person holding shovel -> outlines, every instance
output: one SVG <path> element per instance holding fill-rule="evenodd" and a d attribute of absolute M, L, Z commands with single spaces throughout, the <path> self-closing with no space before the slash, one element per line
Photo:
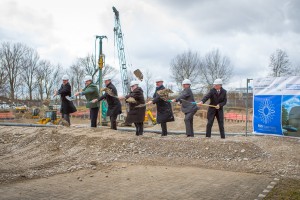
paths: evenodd
<path fill-rule="evenodd" d="M 178 98 L 172 100 L 172 102 L 179 102 L 182 104 L 181 109 L 185 116 L 184 120 L 186 128 L 186 133 L 187 137 L 194 137 L 193 122 L 193 118 L 198 109 L 194 99 L 194 96 L 190 87 L 191 87 L 191 82 L 189 79 L 185 79 L 182 83 L 183 90 Z"/>
<path fill-rule="evenodd" d="M 59 90 L 58 91 L 54 91 L 54 97 L 58 95 L 62 96 L 61 97 L 61 107 L 60 111 L 62 115 L 62 118 L 68 122 L 69 126 L 71 125 L 70 122 L 70 113 L 73 113 L 77 111 L 76 107 L 74 106 L 73 102 L 66 99 L 67 96 L 71 96 L 71 86 L 69 83 L 69 76 L 67 75 L 63 75 L 62 80 L 63 82 Z"/>
<path fill-rule="evenodd" d="M 140 87 L 138 81 L 131 81 L 130 84 L 130 88 L 131 92 L 127 95 L 125 97 L 126 102 L 130 103 L 129 104 L 129 111 L 127 115 L 125 123 L 128 124 L 134 123 L 134 124 L 136 128 L 136 136 L 140 136 L 143 135 L 143 124 L 145 116 L 146 107 L 145 106 L 139 107 L 139 105 L 144 104 L 145 104 L 145 101 L 142 88 Z"/>
<path fill-rule="evenodd" d="M 91 127 L 97 127 L 97 120 L 99 109 L 99 102 L 97 102 L 93 103 L 92 100 L 94 99 L 98 99 L 99 97 L 99 92 L 97 86 L 93 83 L 92 76 L 88 75 L 84 77 L 85 87 L 82 91 L 83 92 L 76 92 L 74 96 L 85 95 L 87 102 L 86 107 L 90 109 L 90 113 Z"/>
<path fill-rule="evenodd" d="M 224 121 L 224 117 L 223 106 L 226 105 L 227 101 L 227 92 L 222 86 L 223 83 L 221 79 L 216 79 L 213 84 L 213 88 L 209 91 L 197 105 L 201 106 L 202 105 L 209 99 L 210 99 L 210 105 L 213 105 L 208 108 L 207 119 L 208 120 L 206 128 L 206 137 L 209 138 L 211 137 L 211 130 L 214 122 L 214 118 L 216 117 L 218 122 L 220 133 L 221 138 L 225 140 Z"/>
<path fill-rule="evenodd" d="M 167 122 L 175 121 L 174 120 L 174 118 L 171 103 L 161 97 L 158 93 L 160 91 L 164 90 L 165 88 L 163 84 L 163 79 L 160 77 L 159 76 L 156 80 L 156 88 L 155 92 L 153 96 L 153 100 L 152 100 L 146 103 L 149 105 L 150 104 L 156 104 L 157 108 L 157 113 L 156 120 L 158 121 L 156 122 L 161 124 L 162 132 L 161 136 L 167 136 Z"/>
<path fill-rule="evenodd" d="M 117 116 L 122 113 L 120 100 L 118 99 L 118 95 L 116 87 L 113 84 L 110 77 L 107 77 L 103 79 L 106 86 L 104 95 L 103 95 L 97 99 L 92 100 L 93 103 L 95 103 L 104 99 L 106 99 L 108 105 L 107 116 L 110 116 L 111 129 L 117 130 L 117 124 L 116 119 L 117 121 Z"/>

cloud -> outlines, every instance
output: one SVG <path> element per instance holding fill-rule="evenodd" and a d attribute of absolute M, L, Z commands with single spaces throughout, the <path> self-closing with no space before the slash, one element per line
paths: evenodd
<path fill-rule="evenodd" d="M 73 63 L 77 57 L 82 57 L 90 53 L 94 53 L 95 35 L 106 35 L 109 39 L 103 41 L 103 50 L 106 56 L 106 62 L 119 70 L 117 53 L 114 44 L 114 14 L 111 6 L 115 6 L 119 10 L 124 39 L 127 62 L 131 71 L 138 68 L 144 71 L 148 69 L 156 76 L 165 76 L 168 82 L 170 78 L 169 68 L 171 59 L 187 50 L 196 51 L 202 56 L 214 49 L 218 48 L 223 55 L 229 57 L 234 68 L 234 76 L 230 82 L 239 82 L 247 78 L 263 77 L 268 75 L 268 70 L 269 57 L 276 49 L 280 48 L 286 51 L 292 63 L 300 63 L 299 53 L 300 49 L 300 2 L 296 0 L 283 1 L 279 0 L 252 1 L 236 0 L 223 1 L 219 0 L 188 0 L 184 1 L 178 0 L 129 1 L 106 0 L 100 1 L 92 0 L 88 1 L 54 0 L 39 1 L 35 0 L 19 0 L 11 1 L 5 0 L 0 2 L 0 42 L 7 40 L 21 42 L 38 49 L 41 57 L 67 67 Z"/>

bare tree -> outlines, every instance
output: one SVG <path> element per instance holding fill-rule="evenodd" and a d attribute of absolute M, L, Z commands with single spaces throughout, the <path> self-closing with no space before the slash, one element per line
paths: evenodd
<path fill-rule="evenodd" d="M 288 56 L 286 52 L 280 49 L 278 49 L 273 53 L 271 54 L 270 58 L 270 62 L 269 67 L 271 71 L 271 76 L 275 77 L 286 76 L 291 74 L 292 72 L 290 62 Z"/>
<path fill-rule="evenodd" d="M 7 74 L 5 70 L 3 65 L 1 63 L 1 58 L 0 60 L 0 91 L 1 95 L 0 96 L 5 96 L 6 91 L 7 93 L 6 89 L 7 79 Z"/>
<path fill-rule="evenodd" d="M 39 68 L 37 73 L 37 77 L 39 96 L 41 100 L 43 100 L 45 95 L 47 99 L 50 98 L 50 97 L 53 92 L 54 88 L 58 88 L 58 87 L 61 83 L 61 76 L 59 72 L 61 71 L 61 69 L 60 65 L 54 66 L 48 61 L 46 60 L 42 60 L 39 65 Z"/>
<path fill-rule="evenodd" d="M 145 84 L 145 91 L 144 89 L 146 97 L 146 98 L 150 97 L 150 96 L 152 93 L 155 86 L 154 87 L 153 75 L 149 70 L 145 70 L 147 71 L 145 72 L 143 81 Z"/>
<path fill-rule="evenodd" d="M 48 98 L 52 97 L 51 96 L 54 92 L 55 88 L 59 88 L 59 85 L 60 87 L 62 81 L 61 80 L 61 76 L 62 78 L 60 71 L 61 73 L 61 67 L 58 63 L 56 66 L 52 66 L 52 68 L 49 75 L 48 73 L 45 79 L 45 86 L 44 84 L 46 96 Z"/>
<path fill-rule="evenodd" d="M 84 71 L 83 67 L 81 67 L 79 62 L 77 62 L 71 66 L 70 69 L 70 82 L 72 89 L 76 91 L 80 91 L 83 86 L 84 86 L 83 81 L 84 76 Z M 78 96 L 77 103 L 78 106 L 81 98 L 81 96 Z"/>
<path fill-rule="evenodd" d="M 88 54 L 88 55 L 82 58 L 78 58 L 76 62 L 76 65 L 83 69 L 85 75 L 91 75 L 94 81 L 99 79 L 98 74 L 98 72 L 99 68 L 95 61 L 95 58 L 93 54 Z M 105 76 L 114 76 L 116 73 L 117 75 L 117 70 L 111 66 L 109 65 L 105 65 L 102 70 L 102 75 L 103 79 Z"/>
<path fill-rule="evenodd" d="M 22 77 L 28 90 L 29 98 L 31 101 L 33 98 L 33 91 L 37 86 L 36 82 L 35 81 L 36 75 L 39 65 L 39 60 L 40 58 L 38 52 L 33 49 L 29 48 L 24 55 L 24 65 L 22 69 Z"/>
<path fill-rule="evenodd" d="M 72 86 L 73 84 L 72 88 L 73 88 L 77 91 L 79 91 L 83 86 L 84 71 L 85 70 L 76 64 L 73 64 L 70 68 L 70 74 L 71 74 L 70 78 L 72 81 Z"/>
<path fill-rule="evenodd" d="M 45 88 L 44 88 L 46 76 L 47 73 L 50 73 L 51 69 L 51 63 L 49 61 L 45 60 L 41 60 L 39 66 L 39 67 L 37 71 L 37 75 L 36 79 L 37 79 L 38 88 L 39 96 L 40 100 L 44 100 L 44 98 Z"/>
<path fill-rule="evenodd" d="M 83 67 L 85 75 L 91 75 L 94 80 L 94 75 L 95 77 L 97 70 L 98 72 L 98 68 L 96 64 L 95 57 L 93 54 L 88 54 L 87 56 L 82 58 L 78 58 L 77 62 L 78 66 L 79 66 Z"/>
<path fill-rule="evenodd" d="M 11 100 L 14 100 L 15 98 L 16 91 L 19 85 L 19 78 L 21 71 L 22 73 L 22 69 L 24 62 L 24 54 L 28 49 L 28 47 L 23 44 L 19 43 L 12 44 L 8 42 L 3 42 L 1 45 L 0 52 L 1 65 L 2 65 L 4 70 L 7 75 L 9 86 L 9 95 Z"/>
<path fill-rule="evenodd" d="M 224 84 L 225 83 L 230 79 L 232 74 L 233 68 L 230 63 L 230 59 L 226 56 L 222 56 L 219 50 L 217 48 L 216 50 L 212 50 L 212 51 L 207 53 L 204 59 L 200 68 L 200 82 L 206 87 L 208 87 L 213 84 L 214 80 L 218 78 L 222 79 Z"/>
<path fill-rule="evenodd" d="M 103 66 L 102 73 L 102 77 L 104 78 L 108 76 L 113 77 L 114 77 L 118 74 L 118 70 L 111 66 L 107 64 L 107 66 L 106 64 L 104 68 Z"/>
<path fill-rule="evenodd" d="M 184 79 L 189 79 L 192 81 L 190 82 L 195 82 L 198 77 L 199 73 L 199 70 L 201 62 L 199 57 L 197 53 L 194 53 L 190 51 L 188 51 L 183 53 L 176 56 L 176 57 L 172 59 L 170 66 L 171 73 L 171 77 L 175 82 L 179 87 Z"/>

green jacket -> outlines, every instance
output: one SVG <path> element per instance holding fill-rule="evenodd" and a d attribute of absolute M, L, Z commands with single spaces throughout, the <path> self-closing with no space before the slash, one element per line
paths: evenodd
<path fill-rule="evenodd" d="M 90 84 L 83 89 L 81 94 L 86 96 L 87 102 L 86 107 L 89 108 L 94 108 L 99 107 L 99 102 L 93 103 L 90 102 L 94 99 L 98 99 L 99 98 L 99 94 L 98 87 L 94 84 L 92 83 Z"/>

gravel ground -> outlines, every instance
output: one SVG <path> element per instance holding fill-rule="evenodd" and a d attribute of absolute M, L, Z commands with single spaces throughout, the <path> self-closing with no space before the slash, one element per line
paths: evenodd
<path fill-rule="evenodd" d="M 187 138 L 183 135 L 172 135 L 164 137 L 154 133 L 147 133 L 141 137 L 136 137 L 133 133 L 116 131 L 105 128 L 77 128 L 73 127 L 69 128 L 64 127 L 50 128 L 15 127 L 1 127 L 0 132 L 0 183 L 10 183 L 21 180 L 44 177 L 76 171 L 82 169 L 112 170 L 112 168 L 121 168 L 125 164 L 131 163 L 139 165 L 146 165 L 186 167 L 194 167 L 260 174 L 277 177 L 300 179 L 300 139 L 268 136 L 237 136 L 227 137 L 224 141 L 217 136 L 207 139 L 202 136 L 198 136 L 194 138 Z"/>

